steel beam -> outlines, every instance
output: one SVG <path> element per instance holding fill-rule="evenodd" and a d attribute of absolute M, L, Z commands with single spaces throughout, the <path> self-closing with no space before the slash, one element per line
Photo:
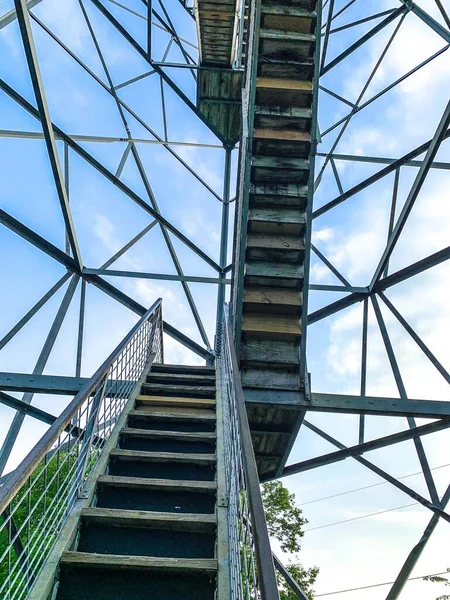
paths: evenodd
<path fill-rule="evenodd" d="M 379 306 L 377 297 L 374 294 L 371 299 L 377 321 L 386 351 L 387 355 L 400 397 L 405 401 L 409 401 L 406 390 L 400 371 L 389 335 Z M 437 490 L 424 448 L 421 439 L 414 437 L 414 444 L 418 456 L 431 498 L 437 506 L 440 502 Z M 407 417 L 408 424 L 411 430 L 416 429 L 416 423 L 414 417 Z"/>
<path fill-rule="evenodd" d="M 42 410 L 2 392 L 0 392 L 0 404 L 7 406 L 24 415 L 33 417 L 40 421 L 50 425 L 55 421 L 57 417 L 47 412 Z"/>
<path fill-rule="evenodd" d="M 440 518 L 438 514 L 434 514 L 424 531 L 419 541 L 410 552 L 395 581 L 386 598 L 386 600 L 397 600 L 425 548 L 438 523 Z M 446 508 L 450 499 L 450 487 L 449 485 L 441 501 L 442 509 Z"/>
<path fill-rule="evenodd" d="M 390 398 L 350 395 L 322 393 L 311 392 L 311 403 L 304 401 L 300 402 L 301 406 L 307 407 L 309 411 L 316 412 L 325 412 L 349 414 L 358 414 L 405 417 L 406 416 L 435 419 L 450 417 L 450 402 L 446 401 L 439 401 L 416 399 L 412 399 L 404 400 L 400 398 Z M 1 373 L 0 375 L 0 388 L 1 386 Z"/>
<path fill-rule="evenodd" d="M 345 460 L 346 458 L 358 456 L 365 453 L 413 439 L 417 439 L 423 436 L 450 428 L 450 419 L 447 418 L 400 432 L 372 440 L 320 456 L 287 466 L 282 471 L 281 476 L 285 477 L 291 475 L 311 470 L 318 467 L 324 466 Z M 450 514 L 447 519 L 450 523 Z"/>
<path fill-rule="evenodd" d="M 142 208 L 172 233 L 206 262 L 210 266 L 218 272 L 222 271 L 218 264 L 199 248 L 186 236 L 154 209 L 136 193 L 119 179 L 91 155 L 53 123 L 53 131 L 64 141 L 80 156 L 125 194 L 133 200 L 136 204 Z M 0 88 L 4 91 L 14 100 L 38 120 L 40 120 L 40 113 L 22 96 L 7 84 L 4 80 L 0 78 Z"/>
<path fill-rule="evenodd" d="M 323 76 L 360 47 L 384 28 L 392 22 L 399 16 L 405 13 L 406 11 L 405 7 L 399 7 L 381 22 L 364 35 L 362 36 L 354 43 L 325 66 L 321 70 L 321 76 Z"/>
<path fill-rule="evenodd" d="M 16 10 L 12 9 L 0 17 L 0 30 L 16 20 L 17 16 Z M 43 0 L 27 0 L 26 6 L 30 9 L 40 3 Z"/>
<path fill-rule="evenodd" d="M 424 159 L 399 216 L 396 224 L 390 236 L 383 254 L 375 271 L 369 287 L 372 290 L 375 284 L 380 278 L 390 258 L 411 211 L 424 183 L 436 155 L 442 142 L 445 138 L 450 122 L 450 100 L 445 109 L 435 133 L 431 141 Z"/>
<path fill-rule="evenodd" d="M 352 457 L 358 462 L 406 494 L 425 507 L 442 516 L 442 511 L 446 515 L 445 519 L 449 522 L 450 516 L 414 490 L 410 488 L 397 479 L 362 456 L 357 455 Z M 304 425 L 309 429 L 317 434 L 324 439 L 340 449 L 346 449 L 346 446 L 322 430 L 311 423 L 305 420 Z M 406 433 L 410 433 L 408 430 Z"/>
<path fill-rule="evenodd" d="M 37 106 L 43 131 L 53 177 L 65 224 L 66 231 L 74 259 L 79 269 L 81 269 L 82 261 L 70 210 L 68 197 L 57 151 L 55 138 L 42 80 L 27 7 L 25 0 L 14 0 L 21 35 Z"/>
<path fill-rule="evenodd" d="M 372 294 L 381 292 L 424 271 L 444 262 L 450 258 L 450 246 L 449 246 L 421 260 L 379 280 L 372 290 Z M 308 315 L 308 324 L 313 324 L 361 301 L 368 297 L 369 293 L 358 292 L 350 294 L 344 298 L 329 304 L 313 312 Z"/>
<path fill-rule="evenodd" d="M 30 320 L 64 284 L 70 277 L 71 273 L 67 273 L 45 294 L 41 298 L 5 335 L 0 341 L 0 350 L 2 350 L 13 338 Z"/>
<path fill-rule="evenodd" d="M 89 380 L 88 378 L 77 376 L 73 377 L 69 376 L 64 376 L 37 374 L 31 374 L 8 372 L 0 372 L 0 390 L 4 390 L 16 392 L 29 392 L 43 394 L 76 395 Z M 106 386 L 106 390 L 110 389 L 115 390 L 119 382 L 123 384 L 124 380 L 110 380 Z"/>
<path fill-rule="evenodd" d="M 145 279 L 169 281 L 216 284 L 230 284 L 232 280 L 218 278 L 197 276 L 173 275 L 157 273 L 138 272 L 130 271 L 114 270 L 99 268 L 101 269 L 94 269 L 85 267 L 82 272 L 89 275 L 98 275 L 114 277 L 119 277 Z"/>
<path fill-rule="evenodd" d="M 448 43 L 450 43 L 450 31 L 446 29 L 441 25 L 425 11 L 420 7 L 416 4 L 410 0 L 400 0 L 401 2 L 427 25 L 434 31 L 439 35 Z"/>
<path fill-rule="evenodd" d="M 38 248 L 65 266 L 72 272 L 77 273 L 89 283 L 91 283 L 116 300 L 137 314 L 141 316 L 146 312 L 146 308 L 136 301 L 97 275 L 89 275 L 85 273 L 78 273 L 76 264 L 73 259 L 41 236 L 1 209 L 0 210 L 0 222 Z M 187 336 L 168 323 L 164 321 L 164 332 L 185 346 L 192 351 L 208 361 L 214 360 L 214 354 L 210 351 L 204 348 L 192 340 Z"/>
<path fill-rule="evenodd" d="M 115 28 L 124 38 L 137 52 L 160 76 L 194 113 L 214 134 L 221 142 L 226 142 L 218 131 L 211 123 L 197 108 L 186 95 L 164 71 L 162 67 L 158 66 L 151 62 L 147 51 L 143 48 L 140 45 L 122 25 L 99 0 L 91 0 L 92 3 Z"/>
<path fill-rule="evenodd" d="M 42 374 L 51 353 L 64 320 L 77 287 L 79 279 L 78 275 L 74 275 L 66 291 L 38 358 L 33 371 L 34 374 Z M 10 427 L 7 433 L 0 452 L 0 475 L 2 475 L 9 458 L 25 417 L 23 413 L 16 414 Z M 27 392 L 22 399 L 24 403 L 31 404 L 34 393 Z"/>
<path fill-rule="evenodd" d="M 427 151 L 433 141 L 432 139 L 411 151 L 402 157 L 387 165 L 387 166 L 368 178 L 357 184 L 343 194 L 340 195 L 314 211 L 313 218 L 319 217 L 349 198 L 357 194 L 368 187 L 409 162 L 413 159 Z M 450 130 L 448 130 L 443 137 L 443 140 L 450 138 Z"/>
<path fill-rule="evenodd" d="M 272 554 L 275 568 L 282 576 L 291 590 L 293 591 L 296 597 L 300 600 L 309 600 L 310 596 L 304 591 L 295 579 L 291 576 L 289 572 L 283 564 L 273 552 Z"/>

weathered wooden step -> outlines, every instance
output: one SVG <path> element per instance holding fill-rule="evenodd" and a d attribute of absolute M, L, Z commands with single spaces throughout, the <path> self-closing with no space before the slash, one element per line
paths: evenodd
<path fill-rule="evenodd" d="M 293 157 L 301 159 L 308 159 L 310 151 L 310 132 L 302 131 L 279 129 L 271 129 L 255 128 L 253 134 L 253 153 L 257 155 L 288 157 Z"/>
<path fill-rule="evenodd" d="M 185 385 L 202 386 L 215 386 L 215 374 L 184 374 L 165 372 L 150 372 L 146 379 L 147 384 L 148 383 Z"/>
<path fill-rule="evenodd" d="M 262 20 L 261 26 L 262 30 L 268 30 L 290 32 L 297 32 L 307 34 L 314 33 L 316 24 L 317 13 L 300 8 L 294 7 L 288 7 L 273 3 L 264 3 L 261 8 Z"/>
<path fill-rule="evenodd" d="M 314 59 L 312 56 L 308 57 L 302 57 L 296 60 L 288 59 L 284 57 L 262 56 L 258 56 L 258 68 L 257 72 L 258 76 L 271 77 L 276 77 L 286 79 L 296 79 L 304 81 L 309 81 L 313 80 L 314 74 Z"/>
<path fill-rule="evenodd" d="M 285 365 L 281 368 L 270 367 L 266 364 L 258 366 L 251 366 L 245 365 L 241 371 L 241 377 L 243 388 L 249 388 L 286 390 L 295 390 L 299 389 L 300 381 L 298 369 L 287 369 Z"/>
<path fill-rule="evenodd" d="M 299 315 L 302 308 L 303 299 L 302 292 L 296 289 L 256 286 L 255 287 L 245 286 L 243 294 L 244 312 L 260 312 L 266 314 L 271 314 L 276 313 L 290 315 Z"/>
<path fill-rule="evenodd" d="M 296 235 L 300 236 L 304 233 L 305 223 L 305 214 L 303 210 L 290 208 L 281 208 L 277 210 L 269 208 L 250 208 L 248 219 L 248 229 L 249 233 L 268 233 L 286 235 Z"/>
<path fill-rule="evenodd" d="M 276 208 L 292 207 L 304 209 L 306 205 L 308 190 L 307 186 L 296 182 L 254 182 L 250 184 L 249 191 L 250 195 L 249 199 L 250 207 L 270 206 Z"/>
<path fill-rule="evenodd" d="M 196 514 L 147 511 L 114 509 L 106 508 L 90 507 L 82 510 L 81 515 L 82 522 L 105 524 L 120 527 L 134 527 L 168 529 L 198 531 L 214 531 L 216 527 L 216 516 L 212 514 Z"/>
<path fill-rule="evenodd" d="M 259 52 L 259 56 L 297 61 L 314 56 L 315 46 L 315 38 L 314 34 L 286 31 L 271 29 L 260 29 Z"/>
<path fill-rule="evenodd" d="M 136 408 L 138 409 L 143 407 L 147 408 L 158 407 L 158 411 L 161 412 L 160 407 L 174 407 L 190 409 L 208 409 L 210 410 L 215 408 L 215 400 L 207 398 L 184 397 L 178 396 L 161 396 L 142 394 L 136 397 Z"/>
<path fill-rule="evenodd" d="M 295 340 L 301 336 L 301 327 L 299 318 L 295 316 L 269 315 L 255 313 L 253 314 L 244 314 L 242 320 L 242 331 L 245 336 L 260 339 L 264 339 L 283 340 L 281 339 Z"/>
<path fill-rule="evenodd" d="M 304 245 L 301 239 L 297 236 L 276 236 L 268 234 L 248 234 L 247 240 L 246 256 L 248 260 L 257 261 L 277 262 L 302 263 L 304 259 Z"/>
<path fill-rule="evenodd" d="M 250 286 L 267 286 L 284 287 L 302 289 L 304 276 L 303 265 L 286 263 L 283 264 L 254 261 L 247 261 L 245 268 L 245 287 Z"/>
<path fill-rule="evenodd" d="M 123 461 L 114 461 L 113 467 L 123 467 L 122 472 L 113 472 L 98 478 L 96 492 L 96 506 L 101 508 L 178 513 L 214 514 L 216 500 L 215 465 L 206 465 L 178 463 L 139 463 Z M 155 465 L 160 466 L 160 474 L 147 474 L 143 471 L 150 471 Z M 173 468 L 174 464 L 178 466 L 179 476 L 175 473 Z M 136 473 L 136 465 L 141 465 L 142 472 Z M 206 476 L 208 470 L 211 476 Z"/>
<path fill-rule="evenodd" d="M 255 128 L 260 128 L 288 130 L 309 132 L 311 128 L 311 124 L 312 112 L 310 108 L 305 108 L 276 106 L 271 106 L 255 105 L 255 120 L 254 124 Z"/>
<path fill-rule="evenodd" d="M 181 365 L 153 363 L 151 370 L 151 373 L 175 373 L 175 374 L 214 375 L 215 373 L 215 367 L 192 365 Z"/>
<path fill-rule="evenodd" d="M 164 419 L 176 421 L 184 421 L 186 420 L 200 422 L 208 422 L 215 423 L 216 419 L 216 415 L 209 411 L 205 414 L 199 413 L 201 414 L 181 410 L 177 412 L 171 407 L 164 411 L 157 407 L 156 406 L 154 411 L 150 412 L 146 410 L 134 410 L 129 413 L 129 417 L 133 417 L 145 419 L 150 421 L 160 419 Z"/>
<path fill-rule="evenodd" d="M 204 441 L 215 440 L 215 433 L 207 432 L 183 432 L 171 431 L 157 430 L 141 429 L 129 427 L 126 427 L 121 430 L 120 435 L 122 437 L 128 437 L 150 439 L 154 439 L 163 438 L 181 441 Z"/>
<path fill-rule="evenodd" d="M 285 4 L 273 1 L 264 1 L 261 5 L 261 13 L 265 15 L 272 15 L 294 17 L 299 17 L 310 20 L 318 18 L 316 12 L 301 6 L 290 4 Z"/>
<path fill-rule="evenodd" d="M 131 489 L 146 490 L 190 491 L 195 492 L 216 493 L 217 485 L 215 481 L 174 480 L 158 478 L 148 478 L 121 476 L 105 475 L 100 475 L 97 481 L 97 485 L 107 487 L 114 487 Z"/>
<path fill-rule="evenodd" d="M 172 462 L 198 464 L 213 464 L 216 462 L 216 458 L 215 454 L 193 454 L 195 453 L 187 454 L 172 452 L 151 452 L 130 450 L 118 449 L 113 449 L 110 454 L 110 458 L 114 460 L 148 462 Z"/>
<path fill-rule="evenodd" d="M 132 570 L 151 570 L 160 572 L 181 573 L 197 572 L 205 574 L 209 573 L 214 574 L 217 570 L 217 559 L 188 559 L 153 557 L 132 556 L 118 555 L 110 555 L 68 551 L 63 553 L 60 562 L 62 567 L 80 568 L 84 568 Z"/>
<path fill-rule="evenodd" d="M 175 384 L 167 383 L 143 383 L 141 390 L 143 394 L 150 395 L 156 395 L 160 397 L 169 396 L 169 397 L 198 398 L 213 398 L 215 395 L 215 387 L 208 385 L 186 385 L 174 383 Z"/>
<path fill-rule="evenodd" d="M 274 77 L 265 77 L 261 76 L 257 77 L 256 88 L 256 104 L 263 105 L 273 105 L 287 107 L 307 108 L 311 106 L 313 86 L 311 81 L 307 80 L 303 81 L 294 79 Z"/>
<path fill-rule="evenodd" d="M 309 160 L 278 156 L 262 156 L 252 155 L 252 164 L 251 179 L 254 184 L 263 183 L 288 182 L 306 186 L 309 176 L 309 169 L 310 165 Z"/>
<path fill-rule="evenodd" d="M 298 369 L 300 362 L 298 345 L 294 342 L 282 341 L 275 341 L 246 339 L 242 341 L 241 350 L 241 364 L 245 365 L 254 366 L 265 365 L 266 367 L 271 366 L 284 366 Z"/>

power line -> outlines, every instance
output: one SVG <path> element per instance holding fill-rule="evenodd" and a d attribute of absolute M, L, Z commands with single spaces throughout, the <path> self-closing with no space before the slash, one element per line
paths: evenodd
<path fill-rule="evenodd" d="M 336 522 L 331 523 L 316 527 L 305 529 L 305 533 L 309 531 L 312 531 L 325 528 L 358 520 L 371 517 L 378 515 L 387 513 L 406 508 L 418 505 L 419 503 L 415 502 L 410 504 L 381 511 L 348 519 Z"/>
<path fill-rule="evenodd" d="M 341 590 L 332 592 L 328 592 L 320 594 L 315 595 L 316 598 L 346 593 L 351 592 L 364 590 L 384 586 L 391 585 L 396 582 L 392 581 L 393 582 L 388 582 L 375 584 L 354 588 Z M 448 575 L 448 570 L 443 572 L 430 574 L 417 577 L 413 577 L 406 580 L 407 581 L 411 581 L 424 579 L 426 577 L 438 576 L 443 575 Z"/>
<path fill-rule="evenodd" d="M 301 503 L 301 507 L 305 506 L 310 504 L 319 502 L 337 497 L 342 496 L 364 490 L 379 486 L 387 485 L 389 482 L 378 482 L 380 483 L 373 484 L 366 486 L 331 495 L 313 500 Z M 400 480 L 423 474 L 421 471 L 407 475 L 396 478 Z M 435 467 L 431 469 L 432 471 L 444 468 L 450 466 L 450 463 Z"/>

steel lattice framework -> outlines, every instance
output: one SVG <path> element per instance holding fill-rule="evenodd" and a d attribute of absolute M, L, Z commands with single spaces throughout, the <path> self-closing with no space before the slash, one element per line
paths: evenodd
<path fill-rule="evenodd" d="M 151 282 L 166 302 L 164 333 L 209 364 L 214 360 L 214 337 L 218 335 L 232 269 L 232 232 L 237 145 L 229 146 L 197 108 L 195 94 L 199 68 L 196 44 L 194 6 L 187 0 L 72 0 L 66 17 L 84 31 L 81 39 L 67 34 L 71 27 L 44 7 L 53 0 L 16 0 L 1 5 L 0 30 L 3 57 L 0 63 L 0 93 L 3 110 L 0 133 L 4 180 L 0 218 L 3 248 L 12 247 L 12 254 L 3 259 L 2 286 L 5 290 L 0 345 L 0 401 L 7 423 L 1 442 L 0 473 L 13 468 L 30 447 L 21 432 L 23 424 L 51 424 L 64 405 L 61 396 L 73 395 L 97 366 L 87 348 L 100 336 L 110 348 L 117 338 L 107 339 L 113 318 L 131 322 L 129 314 L 142 315 L 150 303 L 147 287 L 132 286 L 129 282 Z M 450 166 L 450 97 L 447 72 L 450 37 L 450 16 L 444 2 L 325 0 L 323 6 L 313 220 L 309 282 L 308 344 L 312 389 L 305 398 L 305 411 L 355 414 L 353 442 L 343 445 L 339 429 L 305 419 L 302 426 L 338 449 L 285 467 L 286 476 L 352 458 L 430 511 L 430 522 L 408 556 L 386 598 L 397 599 L 440 520 L 449 522 L 450 484 L 443 494 L 438 489 L 422 438 L 450 427 L 450 408 L 444 392 L 435 398 L 432 385 L 421 400 L 404 372 L 405 359 L 397 351 L 399 331 L 412 340 L 443 382 L 450 383 L 449 369 L 420 332 L 427 329 L 411 323 L 396 302 L 396 289 L 418 303 L 425 296 L 429 273 L 438 273 L 444 291 L 450 247 L 436 247 L 440 240 L 413 250 L 416 206 L 426 194 L 433 196 L 426 211 L 445 200 Z M 126 209 L 116 214 L 119 222 L 129 212 L 140 225 L 123 245 L 115 240 L 108 259 L 96 261 L 84 230 L 92 225 L 79 214 L 89 185 Z M 421 494 L 362 454 L 412 440 L 427 490 Z M 342 370 L 335 382 L 324 374 L 326 356 L 339 314 L 349 319 L 359 335 L 356 352 L 352 339 L 334 360 L 345 362 L 348 351 L 357 365 Z M 437 90 L 432 114 L 412 111 L 412 121 L 404 122 L 394 103 L 405 93 L 404 111 L 419 101 L 413 84 L 424 73 L 429 73 Z M 363 205 L 385 210 L 382 228 L 373 223 L 373 237 L 360 238 L 348 249 L 339 248 L 357 227 Z M 87 91 L 86 112 L 98 93 L 107 109 L 98 104 L 85 126 L 66 99 L 75 97 L 83 85 Z M 392 58 L 405 43 L 404 33 L 418 30 L 421 53 L 404 64 L 397 60 L 393 78 Z M 48 323 L 41 316 L 57 296 L 60 300 L 38 350 L 32 323 Z M 371 341 L 385 352 L 383 371 L 395 384 L 392 392 L 375 381 L 379 357 L 370 352 Z M 36 207 L 45 193 L 59 212 L 57 219 L 44 226 Z M 8 290 L 8 279 L 21 270 L 23 260 L 32 266 L 19 285 L 26 292 L 15 307 L 16 283 Z M 37 262 L 31 256 L 45 256 L 51 284 L 41 295 Z M 58 375 L 48 374 L 59 339 L 73 349 L 60 357 Z M 380 415 L 396 422 L 390 433 L 381 435 L 370 419 Z M 147 255 L 136 261 L 128 257 L 148 243 L 156 270 L 146 268 Z M 190 204 L 197 195 L 201 226 L 186 222 Z M 34 189 L 33 196 L 10 202 L 16 182 L 20 194 Z M 189 313 L 188 326 L 178 320 L 175 310 L 183 305 Z M 33 180 L 37 168 L 47 170 L 46 178 Z M 31 187 L 21 187 L 20 178 L 30 179 Z M 73 332 L 64 325 L 72 314 Z M 109 314 L 114 300 L 121 309 Z M 108 201 L 98 205 L 109 214 Z M 365 266 L 354 264 L 358 253 Z M 178 178 L 184 190 L 172 187 Z M 59 78 L 66 91 L 53 84 Z M 405 133 L 415 123 L 418 132 Z M 52 225 L 65 235 L 52 233 Z"/>

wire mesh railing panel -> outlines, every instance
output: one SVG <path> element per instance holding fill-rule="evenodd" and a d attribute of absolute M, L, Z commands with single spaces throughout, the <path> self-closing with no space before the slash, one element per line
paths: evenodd
<path fill-rule="evenodd" d="M 163 362 L 161 301 L 157 301 L 142 318 L 68 406 L 18 468 L 6 480 L 0 491 L 0 514 L 3 521 L 0 525 L 0 599 L 5 600 L 20 600 L 26 597 L 50 553 L 77 499 L 86 497 L 86 481 L 98 462 L 103 449 L 139 381 L 150 361 Z"/>
<path fill-rule="evenodd" d="M 228 536 L 231 594 L 231 600 L 277 600 L 278 596 L 274 567 L 262 502 L 258 476 L 240 378 L 227 308 L 225 312 L 220 363 L 221 398 L 224 423 L 225 480 L 228 505 Z"/>

